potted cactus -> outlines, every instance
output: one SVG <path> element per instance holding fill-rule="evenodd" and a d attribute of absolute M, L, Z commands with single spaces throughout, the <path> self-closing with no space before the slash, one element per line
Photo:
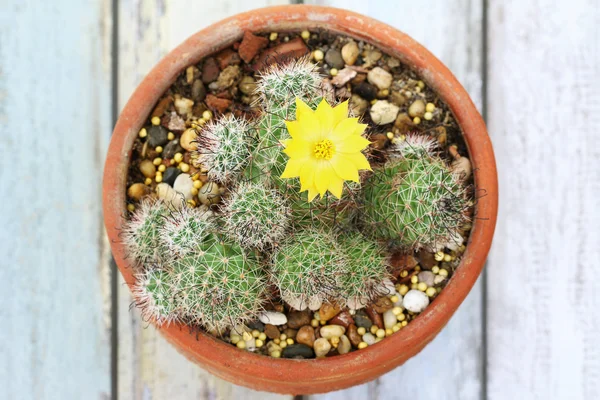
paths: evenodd
<path fill-rule="evenodd" d="M 141 84 L 119 118 L 108 155 L 104 184 L 105 220 L 116 260 L 145 319 L 151 322 L 183 353 L 220 377 L 258 389 L 286 393 L 313 393 L 343 388 L 372 379 L 415 355 L 440 330 L 469 291 L 482 268 L 493 234 L 496 211 L 496 177 L 492 150 L 481 118 L 459 84 L 434 57 L 400 32 L 362 16 L 360 31 L 350 21 L 353 13 L 321 7 L 289 6 L 259 10 L 232 18 L 198 33 L 168 55 Z M 482 189 L 488 193 L 483 199 L 476 195 Z"/>

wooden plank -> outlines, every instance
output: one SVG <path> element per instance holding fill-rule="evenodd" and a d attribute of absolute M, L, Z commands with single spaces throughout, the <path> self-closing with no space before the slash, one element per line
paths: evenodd
<path fill-rule="evenodd" d="M 600 145 L 598 139 L 598 127 L 600 123 L 600 43 L 600 11 L 596 0 L 542 3 L 510 0 L 490 3 L 489 18 L 489 127 L 495 147 L 500 175 L 500 213 L 493 251 L 489 263 L 488 355 L 489 396 L 491 400 L 513 398 L 542 399 L 600 399 L 600 323 L 598 319 L 600 282 L 597 278 L 597 252 L 600 241 Z"/>
<path fill-rule="evenodd" d="M 376 381 L 347 390 L 318 396 L 310 396 L 312 400 L 391 399 L 409 398 L 428 399 L 478 399 L 483 396 L 482 389 L 483 354 L 482 343 L 482 286 L 479 280 L 473 290 L 446 327 L 431 344 L 426 347 L 419 355 Z M 478 0 L 464 0 L 449 2 L 432 2 L 416 7 L 414 2 L 404 0 L 393 2 L 385 0 L 368 1 L 358 0 L 312 0 L 304 3 L 320 4 L 349 9 L 376 18 L 405 32 L 424 45 L 447 65 L 464 85 L 479 108 L 482 103 L 482 60 L 481 56 L 482 42 L 482 2 Z"/>
<path fill-rule="evenodd" d="M 289 399 L 291 396 L 281 396 L 252 391 L 223 381 L 212 376 L 182 356 L 158 334 L 154 328 L 142 322 L 137 311 L 128 309 L 131 299 L 128 289 L 123 283 L 119 288 L 119 324 L 118 393 L 120 399 L 250 399 Z M 142 1 L 127 0 L 119 2 L 119 108 L 122 108 L 137 84 L 162 56 L 196 31 L 225 17 L 253 8 L 285 2 L 281 0 L 263 0 L 250 2 L 237 0 L 201 2 L 162 1 L 158 0 Z"/>
<path fill-rule="evenodd" d="M 110 279 L 101 212 L 101 176 L 106 148 L 111 129 L 111 28 L 111 1 L 84 1 L 42 2 L 30 0 L 4 0 L 0 6 L 0 149 L 0 192 L 3 193 L 0 236 L 2 255 L 0 271 L 0 288 L 3 304 L 0 308 L 0 399 L 110 399 Z"/>

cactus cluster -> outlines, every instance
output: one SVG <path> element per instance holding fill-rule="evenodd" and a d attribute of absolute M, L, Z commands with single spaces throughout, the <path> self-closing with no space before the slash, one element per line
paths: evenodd
<path fill-rule="evenodd" d="M 155 263 L 159 261 L 164 253 L 164 251 L 160 237 L 160 232 L 164 225 L 165 219 L 169 212 L 165 204 L 159 201 L 155 201 L 144 199 L 140 203 L 136 211 L 125 224 L 121 233 L 121 237 L 126 249 L 127 253 L 136 263 L 143 264 Z"/>

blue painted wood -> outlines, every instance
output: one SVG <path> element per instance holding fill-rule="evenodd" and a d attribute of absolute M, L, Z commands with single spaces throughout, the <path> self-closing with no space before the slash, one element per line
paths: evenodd
<path fill-rule="evenodd" d="M 2 0 L 0 10 L 0 186 L 2 209 L 0 216 L 0 291 L 2 302 L 0 309 L 0 399 L 101 399 L 110 397 L 110 320 L 105 301 L 110 299 L 101 212 L 101 174 L 106 145 L 111 129 L 110 64 L 110 2 L 68 0 L 57 2 Z"/>

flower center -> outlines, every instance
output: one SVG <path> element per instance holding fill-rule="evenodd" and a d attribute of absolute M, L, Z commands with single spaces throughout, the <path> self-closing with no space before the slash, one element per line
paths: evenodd
<path fill-rule="evenodd" d="M 325 139 L 317 143 L 314 148 L 314 155 L 316 159 L 322 159 L 329 160 L 334 156 L 335 148 L 331 140 Z"/>

